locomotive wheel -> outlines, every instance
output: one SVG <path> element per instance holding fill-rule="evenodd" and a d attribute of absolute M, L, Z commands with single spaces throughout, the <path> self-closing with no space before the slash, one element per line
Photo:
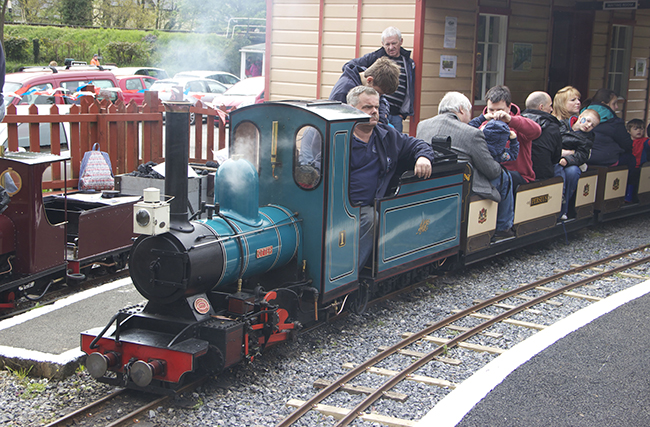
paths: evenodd
<path fill-rule="evenodd" d="M 225 360 L 220 350 L 216 346 L 210 345 L 207 354 L 200 359 L 200 366 L 203 371 L 211 375 L 217 375 L 223 372 L 225 364 Z"/>
<path fill-rule="evenodd" d="M 368 301 L 369 303 L 370 294 L 368 285 L 365 282 L 360 284 L 358 290 L 351 294 L 352 299 L 349 306 L 351 312 L 360 315 L 364 313 L 367 307 Z"/>

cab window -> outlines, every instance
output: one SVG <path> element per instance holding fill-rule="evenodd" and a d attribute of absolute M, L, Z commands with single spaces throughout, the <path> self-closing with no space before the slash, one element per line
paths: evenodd
<path fill-rule="evenodd" d="M 296 135 L 294 154 L 294 180 L 301 188 L 308 189 L 312 189 L 316 187 L 320 181 L 321 177 L 322 151 L 322 136 L 318 129 L 312 126 L 307 125 L 300 128 Z"/>
<path fill-rule="evenodd" d="M 260 133 L 257 127 L 252 122 L 243 122 L 238 124 L 234 132 L 234 143 L 231 151 L 233 155 L 239 155 L 253 164 L 255 168 L 259 171 L 259 155 Z"/>

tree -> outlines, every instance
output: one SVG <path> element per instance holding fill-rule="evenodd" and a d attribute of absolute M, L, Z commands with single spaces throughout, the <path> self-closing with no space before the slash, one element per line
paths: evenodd
<path fill-rule="evenodd" d="M 4 0 L 3 3 L 2 9 L 0 13 L 0 39 L 2 43 L 4 47 L 4 26 L 6 15 L 8 3 L 9 0 Z"/>
<path fill-rule="evenodd" d="M 92 17 L 93 9 L 92 0 L 59 0 L 59 10 L 61 17 L 63 23 L 69 25 L 89 26 L 92 25 Z"/>
<path fill-rule="evenodd" d="M 183 29 L 205 32 L 211 32 L 225 34 L 228 28 L 231 18 L 265 18 L 266 4 L 264 0 L 206 0 L 199 2 L 195 0 L 179 0 L 179 9 L 180 21 L 184 23 Z"/>

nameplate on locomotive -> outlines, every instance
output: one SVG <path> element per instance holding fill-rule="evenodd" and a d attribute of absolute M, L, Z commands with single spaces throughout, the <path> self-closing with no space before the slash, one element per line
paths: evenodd
<path fill-rule="evenodd" d="M 268 246 L 263 248 L 257 249 L 256 253 L 256 257 L 259 258 L 265 257 L 271 255 L 273 252 L 273 248 L 272 246 Z"/>
<path fill-rule="evenodd" d="M 530 207 L 546 203 L 548 203 L 550 198 L 548 194 L 544 194 L 546 195 L 542 195 L 531 198 Z"/>

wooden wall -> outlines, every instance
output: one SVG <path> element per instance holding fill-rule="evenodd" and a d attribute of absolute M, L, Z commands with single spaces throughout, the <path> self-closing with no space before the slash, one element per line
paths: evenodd
<path fill-rule="evenodd" d="M 427 2 L 424 27 L 423 53 L 422 64 L 422 82 L 420 119 L 423 120 L 436 115 L 439 102 L 447 91 L 457 91 L 463 93 L 471 100 L 474 68 L 476 21 L 476 15 L 477 7 L 476 0 L 458 0 L 452 3 L 444 2 Z M 443 78 L 439 77 L 441 55 L 454 55 L 458 57 L 456 78 Z M 444 48 L 445 17 L 457 17 L 457 30 L 456 49 Z"/>
<path fill-rule="evenodd" d="M 547 89 L 547 64 L 551 26 L 551 8 L 549 0 L 518 0 L 511 2 L 511 14 L 508 21 L 508 36 L 505 72 L 505 83 L 511 90 L 513 102 L 519 106 L 521 110 L 525 109 L 525 100 L 531 92 Z M 532 62 L 530 71 L 513 71 L 513 51 L 515 43 L 532 44 Z"/>
<path fill-rule="evenodd" d="M 505 72 L 505 84 L 511 88 L 514 102 L 524 109 L 525 100 L 529 92 L 546 89 L 552 25 L 552 7 L 569 8 L 575 7 L 575 0 L 457 0 L 450 2 L 423 0 L 425 8 L 421 39 L 414 34 L 419 17 L 415 15 L 421 0 L 271 0 L 269 8 L 268 58 L 269 64 L 269 81 L 268 96 L 269 100 L 327 98 L 333 86 L 340 76 L 342 67 L 348 60 L 381 48 L 381 32 L 391 24 L 402 31 L 405 48 L 412 51 L 420 39 L 423 54 L 413 53 L 421 75 L 420 120 L 437 114 L 437 106 L 444 93 L 451 90 L 461 91 L 471 99 L 473 94 L 476 21 L 478 12 L 503 11 L 509 12 Z M 650 10 L 612 12 L 596 11 L 590 64 L 586 65 L 585 78 L 589 79 L 589 94 L 582 94 L 585 99 L 605 85 L 611 24 L 616 23 L 634 25 L 631 69 L 637 58 L 650 58 Z M 648 70 L 645 77 L 635 77 L 632 69 L 630 78 L 625 117 L 648 119 Z M 530 43 L 533 47 L 532 67 L 526 71 L 512 71 L 514 43 Z M 456 49 L 443 48 L 445 21 L 446 16 L 456 17 L 458 21 Z M 458 57 L 456 78 L 439 78 L 440 55 L 454 55 Z M 409 131 L 409 123 L 405 122 L 405 132 Z"/>
<path fill-rule="evenodd" d="M 646 63 L 650 66 L 650 10 L 636 10 L 635 17 L 636 24 L 633 30 L 632 50 L 631 53 L 630 75 L 625 118 L 628 120 L 635 118 L 646 121 L 647 126 L 648 117 L 647 113 L 649 97 L 648 75 L 650 74 L 647 68 L 644 76 L 635 76 L 634 70 L 636 63 L 636 59 L 646 59 Z"/>

